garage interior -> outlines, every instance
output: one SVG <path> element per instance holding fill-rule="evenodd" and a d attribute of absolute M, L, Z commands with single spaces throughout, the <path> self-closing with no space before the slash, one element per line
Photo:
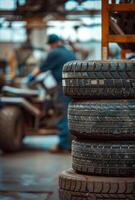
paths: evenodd
<path fill-rule="evenodd" d="M 74 165 L 71 164 L 75 161 L 74 153 L 78 147 L 78 143 L 73 142 L 72 152 L 56 153 L 50 152 L 49 149 L 58 144 L 59 140 L 58 136 L 60 131 L 57 127 L 57 123 L 61 118 L 61 110 L 63 107 L 55 101 L 57 94 L 55 90 L 49 87 L 54 81 L 50 78 L 45 83 L 41 75 L 29 88 L 23 81 L 36 67 L 41 65 L 46 58 L 50 49 L 47 43 L 48 35 L 55 34 L 61 38 L 67 48 L 75 53 L 77 60 L 74 69 L 74 64 L 65 66 L 63 74 L 63 87 L 72 87 L 75 71 L 78 76 L 85 76 L 77 79 L 87 79 L 87 84 L 82 82 L 84 89 L 84 96 L 80 90 L 80 95 L 77 100 L 72 94 L 73 90 L 64 89 L 65 94 L 73 98 L 73 104 L 69 110 L 68 116 L 70 127 L 74 121 L 80 129 L 78 117 L 72 118 L 75 115 L 69 112 L 77 110 L 76 101 L 80 107 L 84 107 L 88 113 L 87 106 L 83 102 L 91 100 L 90 94 L 85 96 L 85 88 L 89 87 L 85 63 L 88 68 L 92 66 L 96 72 L 96 76 L 100 79 L 99 84 L 103 84 L 106 78 L 100 77 L 99 71 L 105 67 L 106 60 L 109 60 L 107 66 L 108 74 L 113 68 L 114 60 L 120 60 L 115 68 L 121 71 L 117 74 L 123 78 L 114 77 L 114 87 L 118 87 L 118 91 L 115 95 L 118 97 L 117 108 L 124 116 L 122 119 L 127 121 L 131 126 L 121 124 L 118 126 L 131 128 L 132 136 L 127 136 L 123 130 L 124 144 L 129 144 L 134 138 L 134 127 L 132 128 L 135 118 L 131 122 L 129 118 L 135 115 L 127 117 L 124 111 L 126 105 L 125 101 L 134 101 L 134 68 L 135 49 L 134 45 L 135 41 L 135 0 L 40 0 L 36 1 L 32 0 L 0 0 L 0 135 L 4 134 L 8 137 L 7 133 L 11 131 L 14 121 L 14 117 L 10 116 L 10 108 L 16 113 L 17 125 L 22 122 L 18 107 L 25 111 L 24 117 L 26 122 L 24 126 L 18 125 L 13 134 L 17 130 L 22 132 L 21 139 L 12 144 L 10 137 L 6 141 L 6 137 L 0 136 L 0 200 L 35 200 L 39 199 L 44 200 L 75 200 L 124 199 L 126 200 L 135 199 L 135 192 L 129 192 L 127 196 L 120 192 L 119 196 L 98 196 L 93 196 L 87 191 L 86 197 L 83 190 L 84 184 L 82 187 L 76 184 L 77 189 L 79 186 L 83 193 L 71 194 L 66 175 L 59 176 L 64 169 L 75 168 L 78 174 L 91 175 Z M 110 109 L 110 113 L 113 112 L 115 97 L 111 96 L 110 101 L 106 98 L 109 88 L 104 95 L 96 94 L 93 98 L 98 99 L 96 103 L 100 113 L 100 107 L 98 100 L 107 99 L 107 106 L 102 105 L 103 109 Z M 115 84 L 115 78 L 127 81 L 124 86 L 127 90 L 128 83 L 133 81 L 130 85 L 132 91 L 125 93 L 121 99 L 119 89 L 123 90 L 120 82 Z M 135 171 L 133 163 L 127 174 L 121 172 L 120 177 L 127 177 L 127 188 L 130 176 L 134 179 L 130 181 L 135 184 L 135 173 L 131 172 L 134 176 L 131 176 L 130 171 Z M 121 74 L 123 69 L 128 71 L 131 64 L 132 70 L 129 79 Z M 78 139 L 83 140 L 87 143 L 90 139 L 83 136 Z M 132 161 L 134 164 L 135 158 L 135 151 L 132 151 Z M 88 106 L 96 110 L 94 103 Z M 122 189 L 123 185 L 118 182 L 118 187 Z M 113 135 L 119 135 L 119 128 Z M 81 120 L 85 120 L 84 125 L 87 121 L 83 115 Z M 77 71 L 81 65 L 83 71 Z M 116 153 L 118 148 L 117 144 L 118 138 L 116 140 Z M 121 116 L 117 116 L 116 121 L 120 120 Z M 107 140 L 106 135 L 101 141 Z M 85 154 L 82 147 L 81 155 Z M 112 115 L 117 115 L 116 109 Z M 99 115 L 97 123 L 101 120 Z M 129 103 L 129 109 L 133 102 Z M 133 106 L 131 113 L 135 111 Z M 77 136 L 73 133 L 73 139 Z M 97 177 L 100 174 L 94 172 Z M 128 160 L 127 154 L 124 158 Z M 48 78 L 49 71 L 48 74 L 44 76 Z M 98 83 L 90 82 L 94 85 Z M 108 173 L 111 178 L 111 172 Z M 92 141 L 96 141 L 95 137 Z M 127 151 L 130 149 L 128 145 Z M 71 188 L 75 188 L 74 184 Z M 107 108 L 108 104 L 111 107 Z M 79 110 L 75 112 L 78 114 Z M 83 146 L 87 145 L 82 143 Z M 106 75 L 111 79 L 109 75 Z"/>

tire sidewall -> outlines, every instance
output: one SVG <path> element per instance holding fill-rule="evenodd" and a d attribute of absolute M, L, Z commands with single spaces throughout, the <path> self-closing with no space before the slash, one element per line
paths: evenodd
<path fill-rule="evenodd" d="M 1 131 L 0 140 L 1 141 L 0 144 L 1 149 L 5 152 L 12 152 L 17 151 L 20 149 L 22 140 L 23 132 L 23 116 L 22 112 L 20 108 L 16 106 L 4 106 L 0 111 L 0 127 Z"/>

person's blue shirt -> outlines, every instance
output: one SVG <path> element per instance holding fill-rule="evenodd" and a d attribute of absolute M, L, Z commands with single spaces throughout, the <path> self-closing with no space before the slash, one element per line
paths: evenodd
<path fill-rule="evenodd" d="M 70 50 L 63 46 L 60 46 L 56 48 L 51 50 L 48 54 L 47 58 L 45 60 L 40 67 L 41 71 L 44 72 L 50 70 L 51 70 L 52 73 L 58 83 L 58 84 L 62 82 L 62 69 L 64 64 L 69 61 L 76 60 L 76 56 L 75 56 L 74 52 L 70 51 Z"/>

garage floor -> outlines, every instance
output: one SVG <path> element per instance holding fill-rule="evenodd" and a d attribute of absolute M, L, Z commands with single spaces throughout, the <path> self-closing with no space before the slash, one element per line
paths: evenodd
<path fill-rule="evenodd" d="M 58 177 L 59 173 L 63 170 L 71 167 L 71 158 L 70 154 L 61 154 L 57 155 L 48 153 L 47 151 L 48 147 L 53 145 L 58 142 L 56 137 L 30 137 L 25 139 L 24 146 L 21 152 L 14 154 L 0 154 L 0 200 L 59 200 L 58 195 Z"/>

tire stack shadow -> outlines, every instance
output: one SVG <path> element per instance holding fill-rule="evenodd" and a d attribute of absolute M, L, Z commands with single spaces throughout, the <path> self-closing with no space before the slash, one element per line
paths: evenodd
<path fill-rule="evenodd" d="M 114 61 L 76 61 L 70 62 L 64 65 L 63 74 L 63 86 L 65 95 L 72 97 L 73 101 L 70 103 L 68 111 L 69 129 L 74 138 L 72 142 L 72 169 L 69 169 L 61 173 L 59 177 L 59 192 L 60 200 L 111 200 L 115 199 L 128 200 L 135 200 L 135 99 L 135 61 L 118 60 Z"/>

